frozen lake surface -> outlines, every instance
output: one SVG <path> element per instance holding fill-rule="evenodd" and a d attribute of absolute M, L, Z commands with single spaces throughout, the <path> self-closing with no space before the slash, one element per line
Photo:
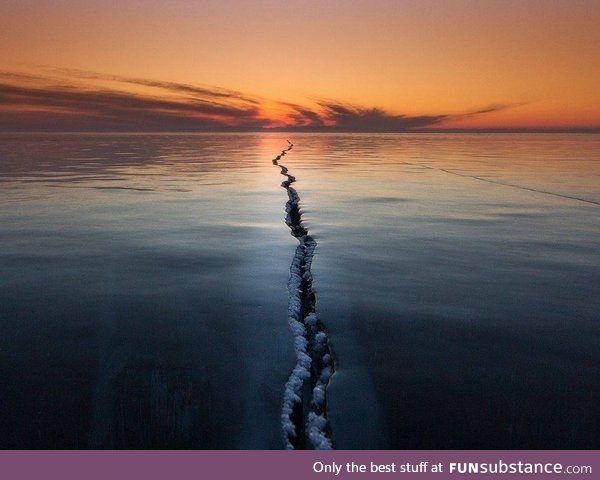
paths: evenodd
<path fill-rule="evenodd" d="M 600 448 L 600 179 L 600 135 L 538 134 L 385 134 L 4 134 L 0 135 L 0 379 L 0 446 L 4 448 L 282 448 L 281 413 L 285 385 L 296 362 L 294 338 L 287 321 L 290 266 L 297 244 L 284 221 L 287 196 L 272 160 L 292 140 L 294 149 L 281 160 L 295 177 L 303 224 L 317 242 L 312 265 L 317 314 L 328 335 L 337 367 L 328 388 L 328 407 L 333 447 L 424 449 L 465 448 Z"/>

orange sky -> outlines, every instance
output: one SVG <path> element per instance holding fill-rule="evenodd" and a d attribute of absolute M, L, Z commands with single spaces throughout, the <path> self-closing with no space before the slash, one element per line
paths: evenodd
<path fill-rule="evenodd" d="M 412 1 L 356 0 L 170 1 L 72 1 L 6 0 L 0 3 L 0 71 L 35 74 L 46 81 L 45 89 L 69 85 L 81 89 L 120 89 L 135 95 L 174 95 L 173 91 L 161 93 L 141 84 L 111 82 L 104 79 L 75 79 L 63 68 L 129 78 L 218 87 L 244 93 L 243 103 L 252 98 L 259 106 L 248 125 L 275 126 L 299 124 L 287 103 L 304 106 L 322 117 L 322 124 L 341 122 L 360 130 L 363 124 L 387 125 L 380 116 L 364 114 L 374 107 L 384 112 L 384 116 L 433 117 L 434 123 L 416 121 L 417 127 L 470 128 L 600 128 L 600 2 L 596 0 Z M 15 110 L 25 125 L 35 109 L 38 121 L 45 112 L 67 112 L 74 103 L 53 105 L 48 96 L 41 107 L 21 91 L 0 92 L 0 128 L 9 129 Z M 323 103 L 357 107 L 358 111 L 338 113 L 323 110 Z M 4 76 L 0 83 L 21 86 L 24 80 Z M 181 115 L 178 108 L 158 107 L 170 115 Z M 99 115 L 98 107 L 88 111 L 88 116 Z M 225 117 L 211 113 L 216 122 Z M 471 114 L 485 109 L 491 112 Z"/>

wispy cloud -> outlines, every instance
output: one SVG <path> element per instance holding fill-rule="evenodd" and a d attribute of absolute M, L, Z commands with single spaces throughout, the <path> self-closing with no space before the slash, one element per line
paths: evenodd
<path fill-rule="evenodd" d="M 101 80 L 140 85 L 161 89 L 156 94 L 138 93 L 123 89 L 119 90 L 77 81 L 84 75 L 72 75 L 61 81 L 51 77 L 39 77 L 8 72 L 0 73 L 0 130 L 20 130 L 34 128 L 57 130 L 76 127 L 83 130 L 107 130 L 120 129 L 143 130 L 183 130 L 254 129 L 263 127 L 268 121 L 261 117 L 259 103 L 236 92 L 229 92 L 219 89 L 198 88 L 183 84 L 139 80 L 88 74 L 87 80 Z"/>
<path fill-rule="evenodd" d="M 104 74 L 73 69 L 49 69 L 49 71 L 68 76 L 68 77 L 87 80 L 96 80 L 158 88 L 174 92 L 190 95 L 194 97 L 218 99 L 227 99 L 255 105 L 259 105 L 260 101 L 240 92 L 216 87 L 208 87 L 196 86 L 188 84 L 130 77 Z"/>
<path fill-rule="evenodd" d="M 498 104 L 459 114 L 444 114 L 415 116 L 390 113 L 380 108 L 366 108 L 332 100 L 317 100 L 311 105 L 272 101 L 248 94 L 222 88 L 104 74 L 68 69 L 47 69 L 45 75 L 34 75 L 16 72 L 0 72 L 0 131 L 37 130 L 61 131 L 68 130 L 91 131 L 213 131 L 224 130 L 245 131 L 277 128 L 292 131 L 332 131 L 399 132 L 435 127 L 446 121 L 463 117 L 482 115 L 517 106 Z M 265 104 L 275 104 L 282 113 L 279 119 L 266 114 Z"/>
<path fill-rule="evenodd" d="M 523 104 L 495 104 L 465 113 L 453 114 L 422 115 L 418 116 L 410 115 L 393 114 L 379 108 L 366 108 L 332 100 L 317 100 L 317 109 L 311 109 L 299 105 L 287 104 L 293 110 L 287 116 L 295 122 L 288 127 L 297 130 L 310 129 L 338 131 L 361 132 L 402 132 L 420 129 L 436 127 L 446 121 L 475 116 L 491 113 L 522 105 Z"/>
<path fill-rule="evenodd" d="M 324 110 L 326 116 L 336 129 L 356 131 L 378 131 L 389 132 L 404 131 L 416 128 L 436 125 L 449 117 L 445 114 L 424 116 L 395 115 L 378 108 L 365 108 L 357 107 L 337 102 L 320 102 L 319 104 Z"/>

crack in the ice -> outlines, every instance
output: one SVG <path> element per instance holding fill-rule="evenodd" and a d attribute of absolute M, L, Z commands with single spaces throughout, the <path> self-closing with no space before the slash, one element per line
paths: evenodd
<path fill-rule="evenodd" d="M 289 300 L 288 309 L 288 322 L 293 333 L 297 362 L 285 386 L 284 397 L 281 416 L 285 446 L 289 449 L 311 448 L 316 449 L 332 449 L 331 433 L 328 419 L 326 389 L 335 368 L 328 338 L 316 314 L 316 297 L 312 285 L 311 265 L 317 243 L 302 224 L 302 215 L 300 211 L 300 198 L 296 190 L 290 185 L 296 181 L 286 166 L 278 163 L 294 146 L 288 139 L 289 146 L 273 159 L 272 163 L 280 167 L 281 173 L 286 178 L 281 185 L 288 192 L 288 200 L 286 204 L 286 222 L 293 236 L 299 241 L 290 268 L 290 277 L 288 283 Z"/>
<path fill-rule="evenodd" d="M 471 178 L 480 181 L 513 188 L 557 197 L 565 199 L 572 200 L 595 205 L 600 205 L 600 202 L 598 202 L 580 197 L 538 189 L 495 180 L 479 176 L 463 174 L 455 171 L 439 168 L 438 170 L 449 174 L 467 178 Z"/>
<path fill-rule="evenodd" d="M 416 163 L 403 161 L 401 164 L 413 166 L 418 166 L 427 169 L 440 171 L 452 175 L 497 185 L 512 188 L 561 198 L 585 203 L 600 206 L 600 202 L 570 195 L 524 186 L 474 175 L 460 173 L 456 171 L 432 166 L 420 163 Z"/>

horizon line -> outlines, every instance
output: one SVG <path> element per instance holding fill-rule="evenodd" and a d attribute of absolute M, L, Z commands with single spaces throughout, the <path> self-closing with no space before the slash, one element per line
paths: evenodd
<path fill-rule="evenodd" d="M 243 133 L 302 133 L 345 134 L 429 134 L 460 133 L 486 134 L 495 133 L 534 133 L 573 134 L 600 134 L 600 127 L 568 128 L 465 128 L 410 129 L 400 131 L 388 130 L 367 130 L 330 128 L 322 129 L 293 127 L 291 128 L 267 128 L 259 129 L 253 128 L 247 129 L 239 128 L 188 130 L 69 130 L 10 130 L 0 131 L 0 134 L 190 134 Z"/>

